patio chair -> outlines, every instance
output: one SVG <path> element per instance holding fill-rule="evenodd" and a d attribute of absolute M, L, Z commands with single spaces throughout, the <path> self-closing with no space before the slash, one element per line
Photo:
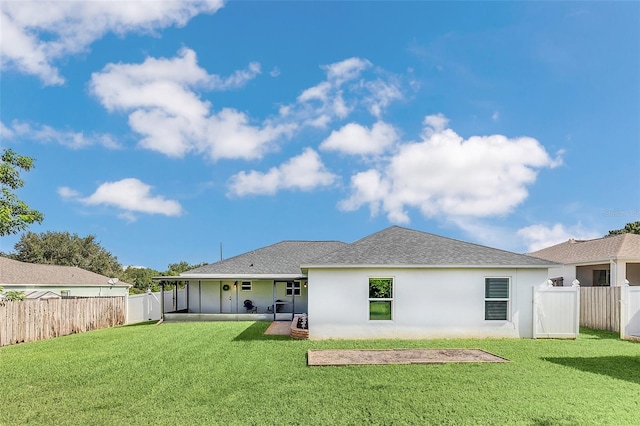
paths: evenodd
<path fill-rule="evenodd" d="M 251 300 L 248 299 L 243 302 L 243 304 L 247 313 L 257 313 L 257 306 L 255 306 Z"/>

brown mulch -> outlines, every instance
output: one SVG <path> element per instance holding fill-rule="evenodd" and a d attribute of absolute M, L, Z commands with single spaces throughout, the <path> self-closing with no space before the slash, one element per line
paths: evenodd
<path fill-rule="evenodd" d="M 429 364 L 483 362 L 508 362 L 508 359 L 490 353 L 480 349 L 391 349 L 389 350 L 308 350 L 307 356 L 308 366 L 329 366 L 362 365 L 407 364 Z"/>

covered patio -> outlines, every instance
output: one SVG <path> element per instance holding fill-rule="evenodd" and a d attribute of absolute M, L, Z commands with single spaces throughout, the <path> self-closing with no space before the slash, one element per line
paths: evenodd
<path fill-rule="evenodd" d="M 244 320 L 257 321 L 291 321 L 295 314 L 305 313 L 307 309 L 307 278 L 299 274 L 295 276 L 283 275 L 266 277 L 262 276 L 228 276 L 199 274 L 197 279 L 183 275 L 174 277 L 157 277 L 161 285 L 164 319 L 168 321 L 174 320 L 183 321 L 240 321 Z M 173 303 L 167 307 L 165 303 L 165 291 L 171 291 L 173 295 Z M 183 290 L 178 290 L 177 282 L 183 283 Z M 165 290 L 170 285 L 173 289 Z"/>

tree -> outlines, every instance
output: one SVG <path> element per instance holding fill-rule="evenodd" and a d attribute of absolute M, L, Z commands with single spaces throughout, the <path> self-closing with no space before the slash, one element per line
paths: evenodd
<path fill-rule="evenodd" d="M 40 234 L 30 232 L 23 234 L 14 247 L 15 253 L 11 255 L 13 259 L 29 263 L 48 264 L 67 266 L 76 266 L 89 271 L 110 277 L 122 278 L 123 272 L 122 267 L 115 256 L 102 247 L 96 240 L 94 235 L 83 237 L 67 232 L 58 232 L 48 231 Z"/>
<path fill-rule="evenodd" d="M 28 171 L 34 167 L 34 159 L 30 157 L 19 155 L 10 149 L 4 149 L 0 158 L 0 184 L 1 188 L 0 201 L 0 236 L 4 236 L 17 233 L 26 229 L 31 224 L 36 223 L 41 223 L 45 216 L 40 212 L 31 208 L 14 194 L 14 191 L 24 186 L 24 182 L 20 177 L 20 171 Z"/>
<path fill-rule="evenodd" d="M 177 263 L 173 263 L 168 265 L 168 269 L 163 275 L 171 276 L 175 276 L 187 271 L 203 266 L 208 264 L 206 262 L 197 264 L 190 264 L 185 261 L 181 261 Z"/>
<path fill-rule="evenodd" d="M 615 235 L 623 234 L 627 233 L 640 234 L 640 221 L 636 221 L 636 222 L 627 223 L 624 227 L 624 228 L 614 230 L 610 230 L 608 236 Z"/>
<path fill-rule="evenodd" d="M 159 271 L 149 268 L 138 268 L 129 266 L 125 269 L 122 277 L 123 281 L 133 285 L 133 288 L 138 290 L 137 291 L 132 289 L 132 293 L 140 293 L 145 291 L 150 288 L 153 291 L 158 291 L 160 290 L 158 282 L 153 281 L 152 277 L 161 275 Z"/>

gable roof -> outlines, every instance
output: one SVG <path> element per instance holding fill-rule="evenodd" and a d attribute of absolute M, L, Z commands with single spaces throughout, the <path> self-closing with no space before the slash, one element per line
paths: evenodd
<path fill-rule="evenodd" d="M 607 261 L 620 258 L 631 259 L 640 259 L 640 235 L 628 233 L 589 240 L 577 240 L 571 239 L 562 243 L 533 252 L 528 255 L 561 263 L 576 263 L 598 261 Z"/>
<path fill-rule="evenodd" d="M 300 265 L 315 258 L 335 251 L 347 245 L 346 243 L 338 241 L 283 241 L 278 243 L 188 271 L 184 272 L 179 276 L 187 278 L 200 276 L 210 278 L 218 277 L 223 278 L 232 278 L 231 276 L 254 278 L 262 276 L 290 278 L 302 276 Z"/>
<path fill-rule="evenodd" d="M 109 285 L 109 277 L 88 271 L 77 267 L 27 263 L 3 257 L 0 257 L 0 285 L 45 285 L 86 286 Z M 114 286 L 129 286 L 129 283 L 119 282 Z"/>
<path fill-rule="evenodd" d="M 513 267 L 543 267 L 558 266 L 552 262 L 524 255 L 457 240 L 428 233 L 396 226 L 392 226 L 353 243 L 337 251 L 315 259 L 302 267 L 333 266 L 430 266 L 450 267 L 454 266 L 471 267 L 508 266 Z"/>

